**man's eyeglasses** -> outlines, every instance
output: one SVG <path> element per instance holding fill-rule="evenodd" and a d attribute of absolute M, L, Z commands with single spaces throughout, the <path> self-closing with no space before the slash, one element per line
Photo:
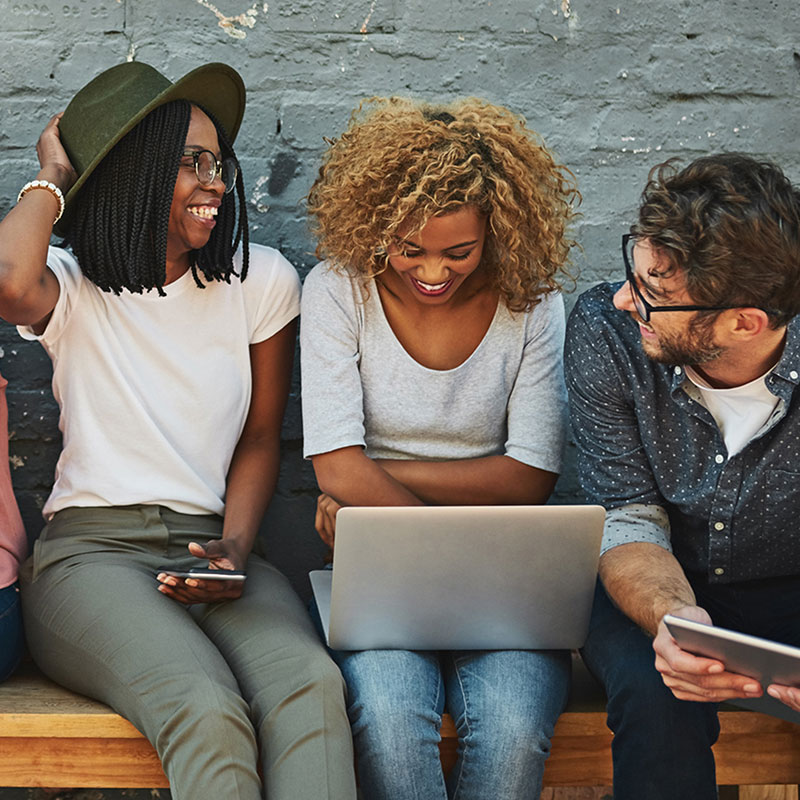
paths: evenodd
<path fill-rule="evenodd" d="M 649 322 L 651 314 L 657 312 L 690 311 L 708 311 L 733 309 L 741 306 L 716 306 L 680 305 L 652 306 L 644 297 L 636 282 L 633 266 L 634 262 L 633 255 L 633 249 L 637 240 L 633 234 L 624 234 L 622 238 L 622 249 L 626 272 L 626 279 L 630 289 L 632 299 L 637 313 L 644 322 Z"/>
<path fill-rule="evenodd" d="M 238 173 L 238 163 L 234 157 L 226 157 L 220 162 L 212 151 L 204 149 L 199 150 L 187 150 L 182 153 L 182 157 L 192 159 L 198 182 L 203 186 L 210 186 L 219 175 L 224 185 L 226 194 L 230 192 L 235 186 Z"/>

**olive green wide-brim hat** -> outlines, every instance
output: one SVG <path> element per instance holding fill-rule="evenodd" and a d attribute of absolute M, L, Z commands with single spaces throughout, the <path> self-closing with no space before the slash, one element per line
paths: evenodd
<path fill-rule="evenodd" d="M 140 62 L 126 62 L 104 71 L 85 86 L 73 97 L 59 123 L 61 141 L 78 175 L 77 180 L 66 195 L 64 214 L 55 227 L 56 234 L 63 236 L 68 230 L 75 199 L 85 182 L 109 151 L 152 110 L 173 100 L 184 99 L 204 108 L 214 115 L 232 142 L 235 138 L 245 111 L 245 88 L 241 77 L 233 68 L 221 63 L 210 63 L 195 69 L 173 83 L 152 67 Z"/>

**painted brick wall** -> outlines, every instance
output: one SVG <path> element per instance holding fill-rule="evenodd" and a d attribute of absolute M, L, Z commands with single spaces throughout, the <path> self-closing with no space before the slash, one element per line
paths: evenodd
<path fill-rule="evenodd" d="M 34 144 L 43 125 L 95 73 L 127 58 L 149 62 L 174 79 L 206 60 L 228 61 L 242 73 L 248 88 L 248 107 L 237 146 L 245 171 L 253 240 L 278 246 L 304 274 L 315 261 L 300 202 L 315 174 L 323 136 L 338 134 L 359 98 L 375 94 L 413 94 L 430 98 L 471 94 L 502 102 L 523 114 L 578 177 L 584 200 L 577 234 L 583 249 L 574 255 L 581 290 L 595 281 L 620 278 L 619 236 L 627 229 L 649 166 L 674 155 L 687 159 L 715 151 L 739 150 L 773 158 L 800 180 L 798 78 L 800 70 L 800 21 L 795 0 L 613 0 L 274 0 L 249 4 L 243 0 L 0 0 L 0 154 L 0 214 L 9 210 L 21 185 L 37 172 Z M 11 327 L 0 323 L 0 370 L 9 380 L 12 473 L 30 536 L 36 535 L 59 447 L 56 407 L 49 388 L 50 364 L 39 346 L 21 341 Z M 263 550 L 304 589 L 303 572 L 322 552 L 312 528 L 315 485 L 311 468 L 301 460 L 298 390 L 296 383 L 284 429 L 285 449 L 278 492 L 263 529 Z M 572 461 L 557 490 L 558 502 L 579 500 Z"/>

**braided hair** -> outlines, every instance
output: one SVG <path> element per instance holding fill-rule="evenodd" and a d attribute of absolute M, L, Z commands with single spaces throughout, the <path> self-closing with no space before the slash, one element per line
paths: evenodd
<path fill-rule="evenodd" d="M 84 275 L 102 290 L 119 294 L 124 289 L 138 294 L 155 287 L 162 296 L 166 273 L 167 235 L 172 198 L 190 121 L 192 104 L 185 100 L 177 100 L 155 108 L 112 148 L 85 183 L 76 201 L 75 213 L 65 240 L 72 248 Z M 230 194 L 223 195 L 215 226 L 205 247 L 190 253 L 192 274 L 198 287 L 205 288 L 199 274 L 207 281 L 229 281 L 234 274 L 233 256 L 240 243 L 244 246 L 240 279 L 245 280 L 249 262 L 249 241 L 243 180 L 239 170 L 236 181 L 236 199 Z M 208 112 L 202 109 L 212 121 L 216 129 L 223 157 L 235 157 L 231 143 L 218 121 Z"/>

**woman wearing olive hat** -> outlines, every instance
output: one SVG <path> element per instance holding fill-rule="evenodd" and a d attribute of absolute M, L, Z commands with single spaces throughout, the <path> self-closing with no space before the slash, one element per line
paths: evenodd
<path fill-rule="evenodd" d="M 47 524 L 21 572 L 23 611 L 30 650 L 40 667 L 58 682 L 110 704 L 145 733 L 159 753 L 175 799 L 355 797 L 351 747 L 341 679 L 284 576 L 249 551 L 277 479 L 281 422 L 288 391 L 298 309 L 298 280 L 292 266 L 275 250 L 248 243 L 243 186 L 231 145 L 244 111 L 244 88 L 238 73 L 220 63 L 203 66 L 173 84 L 146 64 L 128 63 L 107 70 L 81 90 L 62 114 L 51 119 L 36 145 L 42 169 L 0 225 L 0 316 L 17 325 L 23 337 L 40 341 L 54 363 L 53 389 L 60 406 L 63 447 L 44 512 Z M 246 581 L 181 578 L 167 573 L 199 566 L 246 571 Z M 48 246 L 55 223 L 73 251 Z"/>

